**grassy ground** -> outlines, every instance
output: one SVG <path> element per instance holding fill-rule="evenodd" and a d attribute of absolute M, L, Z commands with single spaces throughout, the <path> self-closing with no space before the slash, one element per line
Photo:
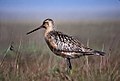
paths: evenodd
<path fill-rule="evenodd" d="M 64 59 L 53 54 L 49 49 L 45 43 L 43 39 L 42 32 L 38 34 L 38 32 L 35 33 L 30 36 L 25 36 L 26 31 L 30 30 L 32 28 L 27 28 L 28 26 L 34 28 L 35 26 L 34 25 L 30 26 L 30 24 L 23 24 L 25 25 L 17 24 L 12 25 L 8 24 L 5 24 L 1 23 L 0 28 L 0 54 L 0 81 L 119 81 L 120 79 L 120 38 L 120 34 L 119 36 L 120 28 L 119 29 L 120 24 L 117 22 L 110 22 L 100 23 L 96 22 L 98 23 L 77 23 L 73 24 L 72 22 L 69 26 L 69 24 L 57 24 L 57 28 L 62 31 L 67 33 L 73 35 L 80 40 L 86 45 L 89 42 L 88 46 L 98 50 L 102 50 L 103 49 L 106 53 L 107 54 L 103 57 L 99 56 L 95 56 L 83 57 L 77 59 L 71 60 L 72 62 L 73 67 L 72 72 L 68 74 L 65 70 L 66 70 L 66 66 L 65 61 Z M 11 51 L 9 46 L 10 46 L 11 41 L 14 41 L 13 45 L 14 47 L 12 51 Z M 9 27 L 11 28 L 9 30 L 8 26 Z"/>

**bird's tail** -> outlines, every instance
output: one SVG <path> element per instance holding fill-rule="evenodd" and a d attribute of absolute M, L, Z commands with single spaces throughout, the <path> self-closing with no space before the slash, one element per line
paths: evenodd
<path fill-rule="evenodd" d="M 104 56 L 105 54 L 105 52 L 94 50 L 90 48 L 86 48 L 86 51 L 85 55 L 99 55 Z"/>
<path fill-rule="evenodd" d="M 104 56 L 105 54 L 105 52 L 94 50 L 93 53 L 95 55 L 99 55 Z"/>

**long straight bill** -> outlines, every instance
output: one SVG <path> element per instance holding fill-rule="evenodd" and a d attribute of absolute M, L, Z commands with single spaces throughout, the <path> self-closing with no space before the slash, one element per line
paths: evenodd
<path fill-rule="evenodd" d="M 42 26 L 39 27 L 25 34 L 27 35 L 35 31 L 39 30 Z"/>

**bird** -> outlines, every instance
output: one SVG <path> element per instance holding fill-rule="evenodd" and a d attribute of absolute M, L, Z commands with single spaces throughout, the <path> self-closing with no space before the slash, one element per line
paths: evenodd
<path fill-rule="evenodd" d="M 80 58 L 78 57 L 89 55 L 97 55 L 104 56 L 105 54 L 105 52 L 101 51 L 95 50 L 84 45 L 77 39 L 70 35 L 68 35 L 62 32 L 58 31 L 57 32 L 54 25 L 54 21 L 52 19 L 48 18 L 44 20 L 42 24 L 42 25 L 37 28 L 32 30 L 33 31 L 28 31 L 30 32 L 26 33 L 27 35 L 33 32 L 43 28 L 45 29 L 44 36 L 46 42 L 51 51 L 55 54 L 64 58 L 65 58 L 67 66 L 68 71 L 72 70 L 71 59 Z"/>

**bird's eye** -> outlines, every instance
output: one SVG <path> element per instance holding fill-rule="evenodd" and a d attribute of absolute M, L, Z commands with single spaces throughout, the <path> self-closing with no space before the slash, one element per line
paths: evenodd
<path fill-rule="evenodd" d="M 46 21 L 45 24 L 49 25 L 48 21 L 47 23 Z"/>
<path fill-rule="evenodd" d="M 50 24 L 47 22 L 42 23 L 45 25 L 45 24 L 48 25 Z"/>

